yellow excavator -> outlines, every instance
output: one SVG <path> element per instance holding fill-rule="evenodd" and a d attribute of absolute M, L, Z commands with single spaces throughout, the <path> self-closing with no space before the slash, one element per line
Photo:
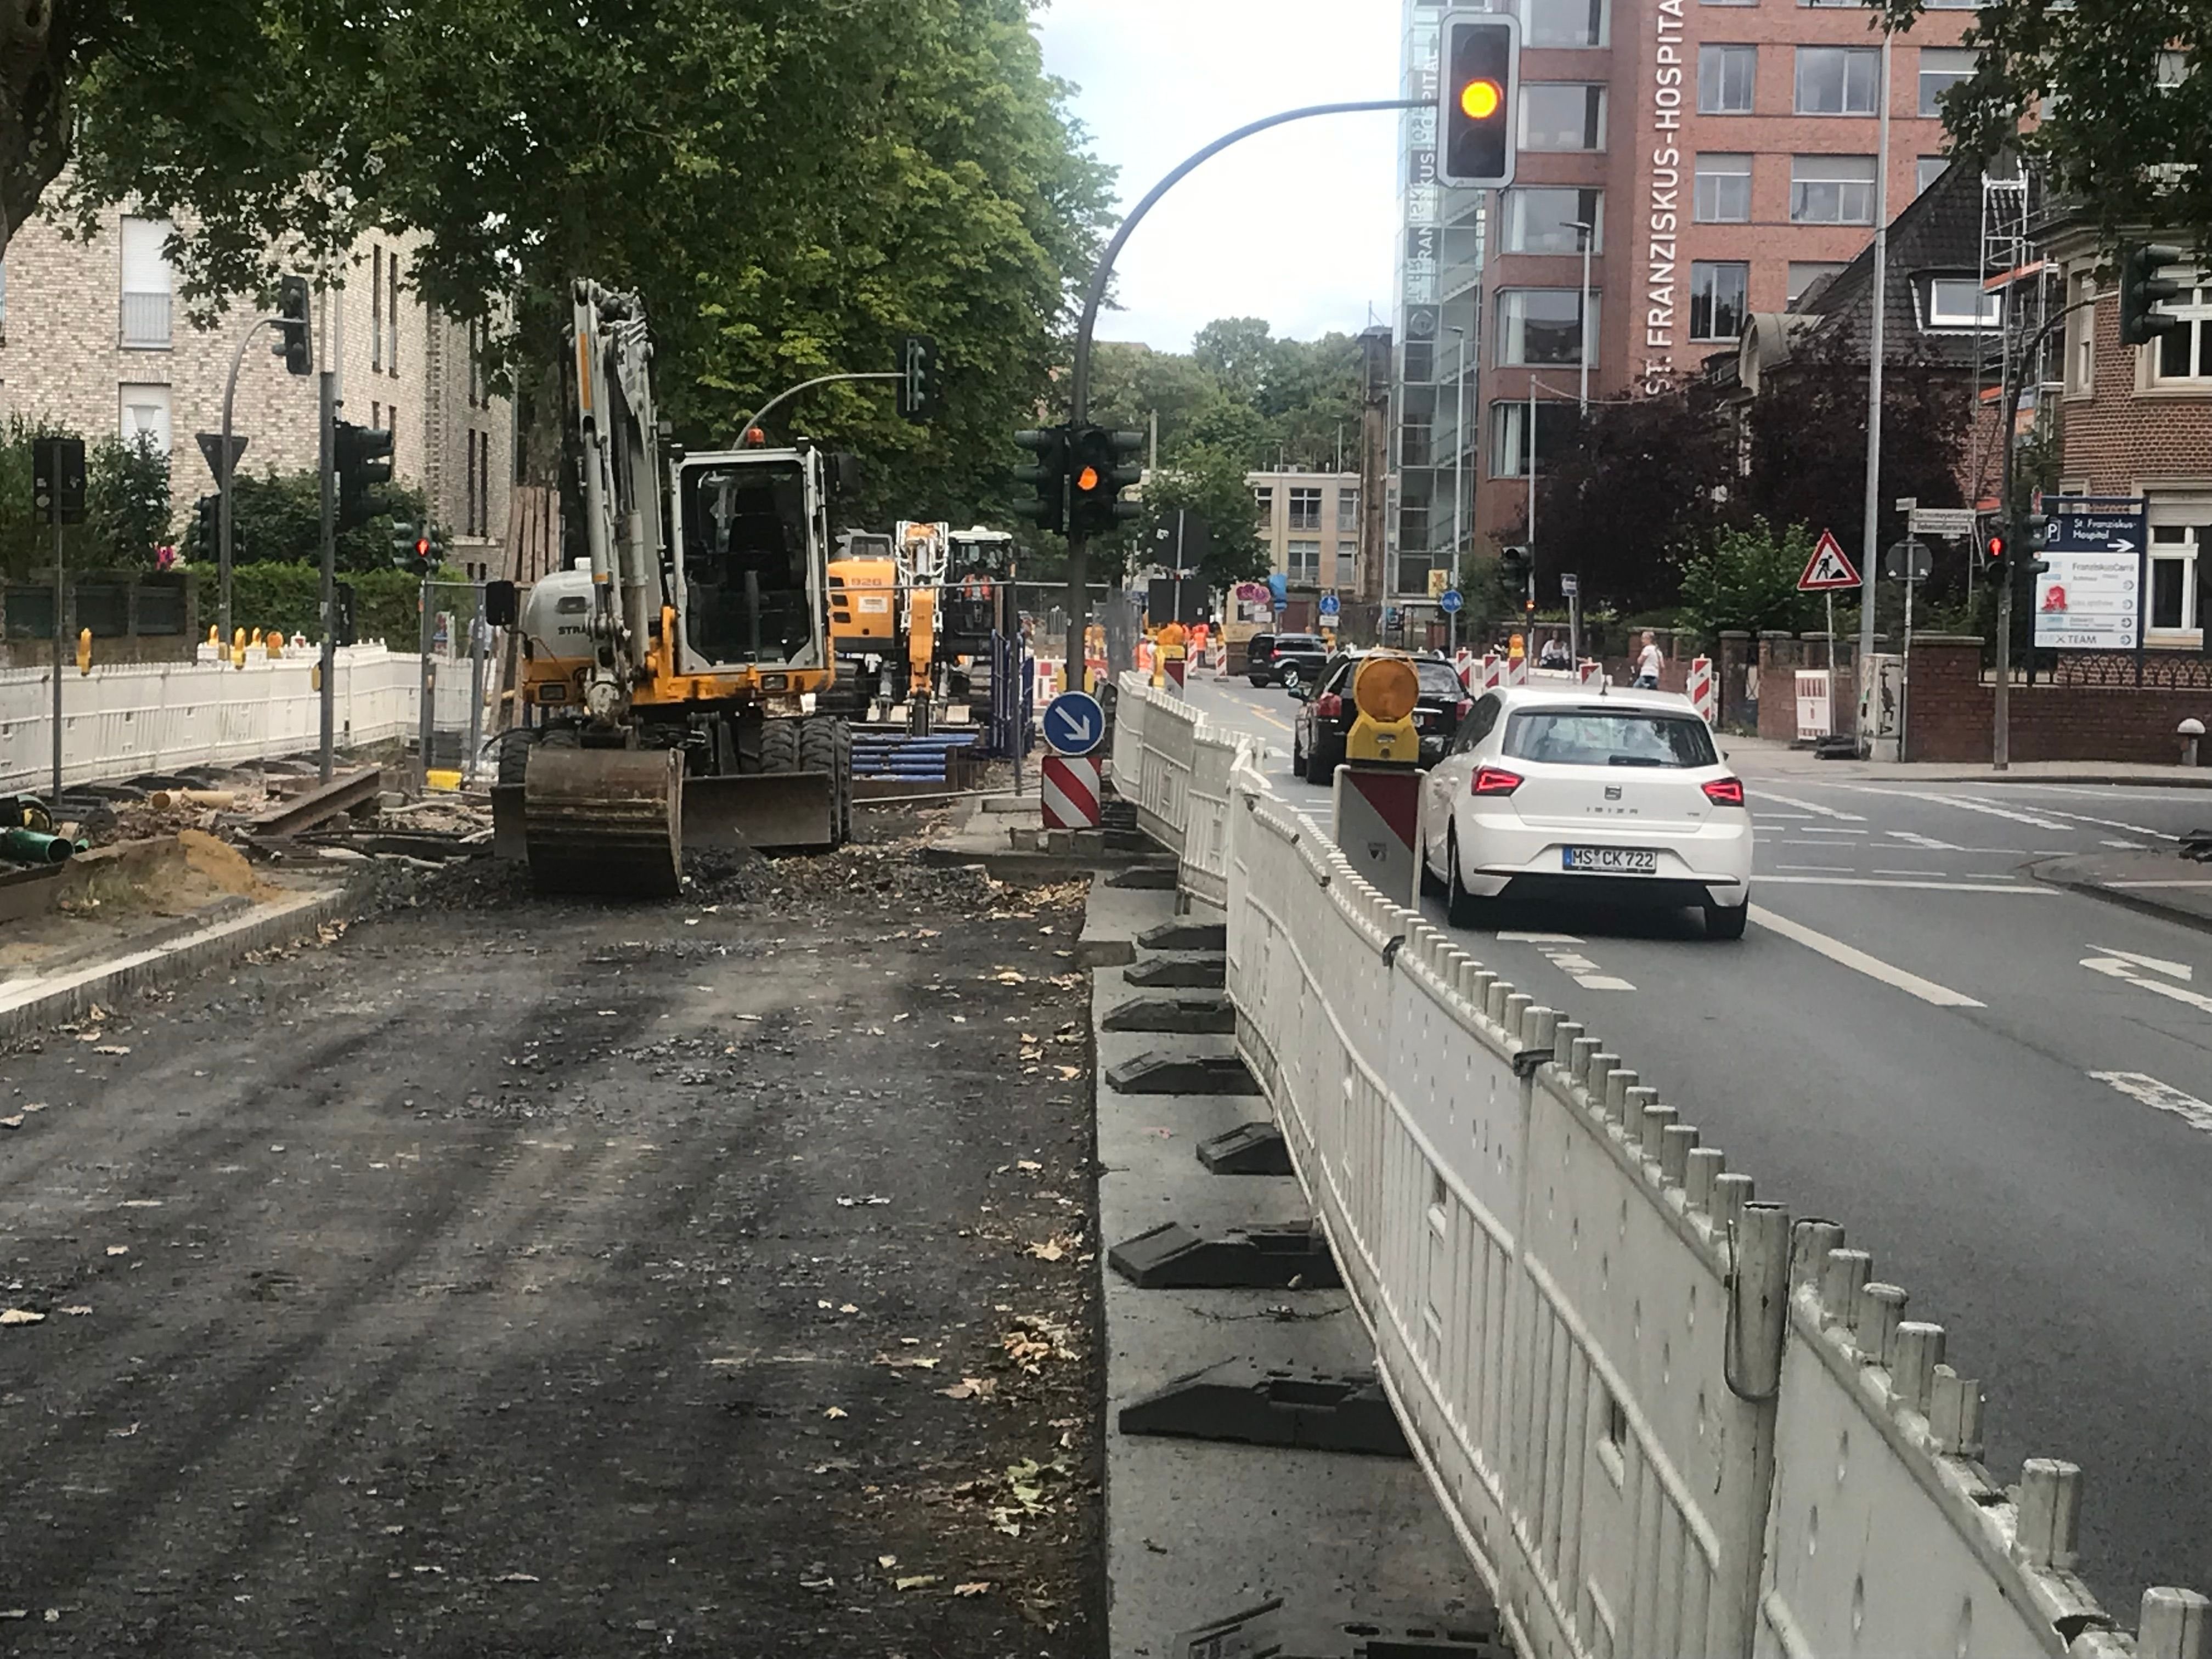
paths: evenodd
<path fill-rule="evenodd" d="M 694 454 L 663 448 L 650 381 L 651 343 L 640 297 L 580 282 L 571 295 L 586 557 L 537 581 L 513 610 L 524 641 L 523 726 L 505 735 L 494 800 L 495 845 L 526 858 L 540 890 L 611 895 L 673 895 L 680 890 L 682 848 L 688 846 L 831 848 L 850 834 L 852 732 L 842 720 L 812 712 L 813 701 L 836 684 L 824 608 L 831 499 L 854 482 L 853 457 L 826 454 L 811 443 Z"/>

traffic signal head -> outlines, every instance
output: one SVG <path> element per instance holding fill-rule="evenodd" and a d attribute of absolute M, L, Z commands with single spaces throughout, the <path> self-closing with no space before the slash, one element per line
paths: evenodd
<path fill-rule="evenodd" d="M 1035 456 L 1035 460 L 1014 468 L 1014 480 L 1036 490 L 1035 499 L 1015 503 L 1014 514 L 1056 534 L 1063 531 L 1066 524 L 1066 489 L 1069 446 L 1067 428 L 1056 428 L 1017 431 L 1014 443 Z"/>
<path fill-rule="evenodd" d="M 933 336 L 908 335 L 902 343 L 898 404 L 901 415 L 911 422 L 926 422 L 936 412 L 940 395 L 938 378 L 937 346 Z"/>
<path fill-rule="evenodd" d="M 2162 302 L 2179 296 L 2184 288 L 2179 280 L 2160 274 L 2163 268 L 2179 263 L 2185 256 L 2180 249 L 2168 245 L 2148 244 L 2123 248 L 2121 262 L 2119 336 L 2122 344 L 2132 346 L 2148 343 L 2179 325 L 2179 319 L 2154 308 Z"/>
<path fill-rule="evenodd" d="M 221 500 L 219 494 L 198 497 L 195 504 L 194 531 L 198 554 L 204 558 L 216 556 L 219 549 Z"/>
<path fill-rule="evenodd" d="M 2039 513 L 2030 513 L 2021 520 L 2020 540 L 2022 550 L 2028 554 L 2039 554 L 2048 547 L 2050 524 L 2048 516 Z"/>
<path fill-rule="evenodd" d="M 278 338 L 272 351 L 283 359 L 287 371 L 294 375 L 307 375 L 312 369 L 312 341 L 308 318 L 309 289 L 305 276 L 286 276 L 280 280 L 276 325 Z"/>
<path fill-rule="evenodd" d="M 1088 426 L 1073 435 L 1068 520 L 1071 532 L 1090 534 L 1110 533 L 1117 525 L 1136 518 L 1141 510 L 1137 503 L 1120 500 L 1121 490 L 1142 480 L 1142 471 L 1131 459 L 1145 447 L 1144 433 Z"/>
<path fill-rule="evenodd" d="M 1455 10 L 1445 15 L 1441 31 L 1437 172 L 1443 183 L 1461 186 L 1501 187 L 1510 184 L 1516 167 L 1515 116 L 1520 22 L 1512 13 Z"/>
<path fill-rule="evenodd" d="M 1975 544 L 1978 556 L 1986 566 L 1993 569 L 2004 562 L 2008 549 L 2002 514 L 1980 513 L 1976 515 Z"/>
<path fill-rule="evenodd" d="M 1500 551 L 1501 574 L 1510 581 L 1517 582 L 1524 581 L 1529 574 L 1533 563 L 1529 550 L 1526 545 L 1515 544 L 1504 546 Z"/>
<path fill-rule="evenodd" d="M 392 562 L 395 568 L 410 568 L 416 562 L 416 547 L 420 533 L 417 526 L 409 523 L 394 523 L 392 532 Z"/>
<path fill-rule="evenodd" d="M 366 428 L 340 421 L 334 427 L 333 454 L 339 493 L 339 519 L 342 527 L 356 526 L 375 514 L 369 492 L 392 479 L 393 434 L 389 431 Z"/>

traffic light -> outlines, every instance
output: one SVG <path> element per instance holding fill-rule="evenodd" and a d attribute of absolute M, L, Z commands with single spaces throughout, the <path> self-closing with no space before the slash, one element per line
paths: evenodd
<path fill-rule="evenodd" d="M 1073 435 L 1068 520 L 1071 533 L 1108 534 L 1119 524 L 1139 516 L 1139 504 L 1120 500 L 1121 490 L 1140 481 L 1143 471 L 1126 460 L 1144 448 L 1144 433 L 1088 426 Z"/>
<path fill-rule="evenodd" d="M 389 431 L 364 428 L 346 421 L 335 423 L 333 449 L 339 496 L 338 524 L 343 528 L 361 525 L 374 514 L 375 507 L 369 492 L 392 479 L 393 434 Z"/>
<path fill-rule="evenodd" d="M 82 439 L 51 435 L 34 438 L 33 451 L 33 494 L 36 520 L 50 525 L 69 525 L 84 522 L 87 507 L 86 448 Z"/>
<path fill-rule="evenodd" d="M 410 523 L 394 522 L 392 532 L 392 562 L 395 568 L 405 568 L 414 567 L 421 562 L 417 550 L 418 541 L 427 549 L 427 538 L 417 526 Z"/>
<path fill-rule="evenodd" d="M 1510 12 L 1448 12 L 1443 24 L 1437 173 L 1446 185 L 1492 188 L 1510 185 L 1516 170 L 1515 112 L 1517 100 L 1518 19 Z"/>
<path fill-rule="evenodd" d="M 1525 582 L 1532 569 L 1533 561 L 1530 550 L 1526 545 L 1513 544 L 1502 547 L 1500 552 L 1501 575 L 1509 583 L 1518 585 Z"/>
<path fill-rule="evenodd" d="M 356 599 L 356 590 L 349 582 L 339 581 L 334 584 L 335 615 L 332 620 L 333 643 L 339 647 L 358 643 Z"/>
<path fill-rule="evenodd" d="M 219 556 L 221 498 L 219 495 L 208 495 L 196 499 L 194 528 L 197 554 L 203 558 L 214 558 Z"/>
<path fill-rule="evenodd" d="M 2179 262 L 2184 258 L 2181 249 L 2168 245 L 2148 244 L 2123 248 L 2121 264 L 2119 337 L 2123 345 L 2145 345 L 2179 325 L 2179 319 L 2154 308 L 2162 302 L 2179 296 L 2184 285 L 2177 279 L 2159 275 L 2162 268 Z"/>
<path fill-rule="evenodd" d="M 2008 549 L 2008 538 L 2003 525 L 2002 514 L 1992 513 L 1977 514 L 1976 525 L 1976 545 L 1980 557 L 1987 568 L 1992 570 L 2003 566 Z"/>
<path fill-rule="evenodd" d="M 280 280 L 276 321 L 278 338 L 271 351 L 283 359 L 289 374 L 306 376 L 312 369 L 312 343 L 308 317 L 309 291 L 307 282 L 302 276 L 286 276 Z"/>
<path fill-rule="evenodd" d="M 2048 546 L 2050 532 L 2050 519 L 2042 513 L 2032 511 L 2020 520 L 2015 562 L 2020 575 L 2028 578 L 2050 569 L 2049 561 L 2039 556 Z"/>
<path fill-rule="evenodd" d="M 898 402 L 900 414 L 911 422 L 927 422 L 936 411 L 940 394 L 938 379 L 937 347 L 933 336 L 910 335 L 903 337 Z"/>
<path fill-rule="evenodd" d="M 1068 429 L 1065 427 L 1017 431 L 1014 441 L 1017 446 L 1035 454 L 1036 460 L 1014 468 L 1014 481 L 1035 489 L 1036 499 L 1015 503 L 1013 514 L 1056 534 L 1061 532 L 1066 526 L 1066 484 L 1068 468 Z"/>

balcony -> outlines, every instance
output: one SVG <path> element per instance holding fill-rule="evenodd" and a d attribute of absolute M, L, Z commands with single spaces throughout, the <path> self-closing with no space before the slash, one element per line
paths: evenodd
<path fill-rule="evenodd" d="M 172 344 L 172 295 L 167 292 L 125 292 L 121 295 L 120 337 L 124 348 L 166 349 Z"/>

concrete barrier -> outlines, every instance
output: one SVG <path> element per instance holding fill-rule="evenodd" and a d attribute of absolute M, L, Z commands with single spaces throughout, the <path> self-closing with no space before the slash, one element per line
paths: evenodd
<path fill-rule="evenodd" d="M 2080 1471 L 2033 1458 L 2008 1492 L 1979 1462 L 1982 1389 L 1944 1366 L 1942 1328 L 1902 1319 L 1905 1291 L 1871 1281 L 1871 1261 L 1827 1221 L 1791 1221 L 1598 1037 L 1532 1001 L 1424 916 L 1380 895 L 1269 786 L 1254 760 L 1173 700 L 1125 681 L 1117 717 L 1116 769 L 1144 779 L 1139 821 L 1179 855 L 1187 890 L 1222 892 L 1238 1049 L 1265 1091 L 1377 1353 L 1379 1373 L 1418 1458 L 1469 1557 L 1495 1591 L 1519 1652 L 1547 1659 L 1607 1656 L 2046 1655 L 2200 1659 L 2209 1604 L 2181 1589 L 2147 1591 L 2133 1638 L 2118 1631 L 2074 1573 Z M 1211 750 L 1231 755 L 1219 841 L 1204 786 Z"/>

